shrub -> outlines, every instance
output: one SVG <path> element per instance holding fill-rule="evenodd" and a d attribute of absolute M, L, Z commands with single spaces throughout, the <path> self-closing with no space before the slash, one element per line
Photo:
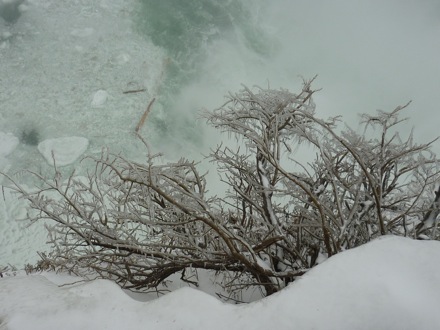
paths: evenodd
<path fill-rule="evenodd" d="M 15 183 L 15 188 L 30 204 L 29 221 L 50 219 L 52 224 L 48 227 L 52 252 L 41 262 L 51 267 L 81 274 L 82 270 L 91 270 L 104 278 L 112 278 L 124 288 L 145 289 L 155 287 L 172 274 L 180 272 L 185 280 L 187 268 L 215 270 L 225 276 L 224 284 L 231 292 L 251 286 L 263 287 L 267 295 L 276 292 L 317 264 L 318 260 L 365 243 L 379 236 L 391 234 L 436 239 L 437 197 L 433 202 L 432 193 L 439 178 L 439 161 L 430 151 L 431 143 L 415 144 L 410 131 L 404 140 L 396 129 L 402 121 L 399 116 L 406 105 L 389 112 L 380 111 L 375 115 L 362 115 L 363 135 L 349 128 L 338 129 L 339 118 L 319 119 L 316 115 L 311 82 L 307 81 L 298 95 L 282 90 L 244 88 L 236 94 L 230 94 L 226 103 L 216 110 L 204 113 L 207 123 L 220 130 L 235 135 L 241 145 L 235 148 L 221 144 L 208 155 L 228 188 L 224 196 L 212 196 L 207 193 L 206 175 L 200 174 L 197 163 L 184 159 L 174 163 L 162 164 L 149 152 L 145 163 L 137 163 L 108 152 L 93 160 L 94 170 L 85 178 L 72 175 L 65 181 L 57 170 L 53 180 L 38 176 L 43 184 L 35 191 L 28 191 Z M 305 143 L 316 155 L 313 161 L 306 162 L 296 146 Z"/>

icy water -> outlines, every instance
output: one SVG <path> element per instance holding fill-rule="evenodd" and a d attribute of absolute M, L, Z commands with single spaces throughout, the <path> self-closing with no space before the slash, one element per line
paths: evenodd
<path fill-rule="evenodd" d="M 52 168 L 38 151 L 37 144 L 47 139 L 74 136 L 88 138 L 89 144 L 84 155 L 97 154 L 104 145 L 135 159 L 143 155 L 144 149 L 135 136 L 135 128 L 150 101 L 155 98 L 150 115 L 140 132 L 157 151 L 163 151 L 169 160 L 184 156 L 196 158 L 219 141 L 219 136 L 207 128 L 198 118 L 198 112 L 204 108 L 211 109 L 221 104 L 226 93 L 240 88 L 240 84 L 279 87 L 295 90 L 301 86 L 301 77 L 309 78 L 317 74 L 316 88 L 324 88 L 316 97 L 317 111 L 322 117 L 343 115 L 351 125 L 357 123 L 357 113 L 391 109 L 412 99 L 409 128 L 415 125 L 416 137 L 426 140 L 436 137 L 438 113 L 440 77 L 440 7 L 437 1 L 367 1 L 318 1 L 208 0 L 30 0 L 22 1 L 0 0 L 0 133 L 0 149 L 0 171 L 11 173 L 23 167 L 50 175 Z M 25 212 L 20 202 L 9 196 L 0 200 L 0 266 L 10 263 L 18 266 L 37 260 L 35 250 L 44 248 L 45 234 L 40 225 L 23 230 L 24 223 L 17 221 Z M 76 168 L 81 171 L 81 164 L 76 162 L 65 167 L 66 172 Z"/>

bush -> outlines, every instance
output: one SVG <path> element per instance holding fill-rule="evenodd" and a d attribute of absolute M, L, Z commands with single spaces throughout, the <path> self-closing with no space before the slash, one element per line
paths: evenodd
<path fill-rule="evenodd" d="M 28 201 L 34 212 L 29 213 L 29 221 L 51 220 L 52 225 L 48 227 L 52 251 L 41 263 L 49 267 L 80 274 L 85 270 L 91 270 L 103 278 L 112 278 L 124 288 L 145 289 L 156 287 L 172 274 L 181 272 L 184 280 L 188 268 L 213 270 L 225 275 L 224 285 L 232 292 L 251 286 L 263 287 L 267 296 L 276 292 L 317 264 L 318 260 L 365 243 L 379 236 L 390 234 L 437 239 L 438 191 L 434 200 L 432 194 L 439 179 L 439 161 L 430 151 L 431 143 L 415 144 L 411 133 L 403 140 L 396 128 L 402 121 L 399 116 L 406 105 L 389 112 L 380 111 L 375 115 L 362 115 L 363 135 L 347 127 L 339 133 L 339 117 L 323 120 L 316 117 L 311 84 L 308 80 L 298 95 L 285 90 L 257 89 L 253 91 L 245 87 L 236 94 L 230 94 L 226 103 L 218 109 L 204 114 L 209 124 L 220 130 L 235 135 L 241 144 L 241 149 L 220 145 L 208 155 L 228 188 L 224 196 L 208 196 L 206 177 L 199 172 L 194 162 L 184 159 L 174 163 L 162 164 L 149 152 L 145 163 L 140 164 L 107 152 L 93 160 L 94 170 L 87 178 L 71 176 L 64 181 L 57 170 L 53 180 L 40 177 L 42 184 L 37 191 L 28 191 L 16 183 L 15 189 Z M 304 143 L 317 154 L 313 162 L 306 163 L 296 147 Z"/>

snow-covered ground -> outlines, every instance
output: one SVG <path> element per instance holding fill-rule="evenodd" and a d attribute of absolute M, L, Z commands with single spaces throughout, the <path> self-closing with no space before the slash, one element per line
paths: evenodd
<path fill-rule="evenodd" d="M 139 301 L 134 299 L 110 281 L 100 280 L 77 284 L 78 278 L 50 273 L 4 277 L 0 279 L 0 329 L 16 330 L 29 329 L 37 330 L 60 329 L 207 329 L 213 330 L 236 329 L 336 329 L 380 329 L 393 330 L 414 329 L 427 330 L 440 329 L 440 241 L 418 241 L 395 237 L 384 237 L 366 245 L 339 254 L 327 260 L 310 271 L 279 293 L 246 305 L 234 305 L 226 304 L 198 290 L 189 287 L 183 288 L 151 301 Z"/>

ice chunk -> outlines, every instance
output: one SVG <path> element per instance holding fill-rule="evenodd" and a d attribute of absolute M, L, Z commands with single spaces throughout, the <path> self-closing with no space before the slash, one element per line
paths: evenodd
<path fill-rule="evenodd" d="M 128 63 L 131 59 L 130 55 L 125 53 L 122 53 L 120 54 L 114 58 L 113 62 L 119 65 L 122 65 Z"/>
<path fill-rule="evenodd" d="M 48 139 L 43 141 L 38 145 L 38 149 L 43 156 L 49 164 L 53 165 L 52 152 L 54 155 L 55 161 L 57 166 L 65 166 L 73 163 L 87 150 L 89 142 L 87 138 L 81 137 L 71 136 L 73 137 L 64 137 L 53 139 Z"/>
<path fill-rule="evenodd" d="M 71 35 L 77 37 L 82 38 L 87 37 L 93 34 L 94 33 L 94 29 L 92 28 L 84 28 L 82 29 L 75 29 L 71 31 Z"/>
<path fill-rule="evenodd" d="M 108 97 L 108 93 L 104 90 L 98 90 L 94 95 L 91 103 L 92 107 L 99 107 L 103 106 L 105 102 L 106 102 Z"/>

